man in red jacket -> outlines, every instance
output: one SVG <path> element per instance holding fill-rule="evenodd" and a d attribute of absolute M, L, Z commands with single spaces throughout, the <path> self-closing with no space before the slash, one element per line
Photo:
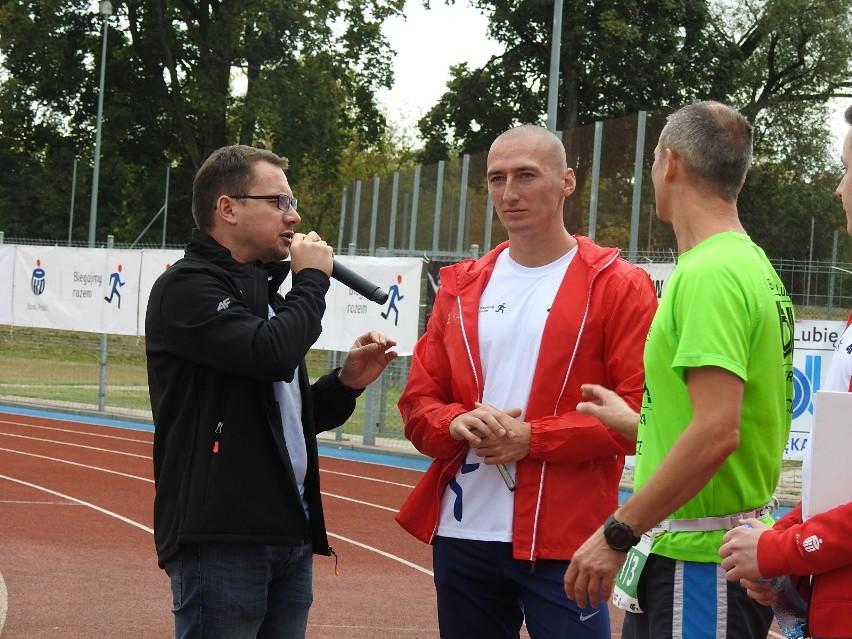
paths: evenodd
<path fill-rule="evenodd" d="M 584 381 L 609 385 L 634 408 L 639 406 L 644 382 L 642 353 L 648 329 L 657 305 L 655 292 L 647 273 L 621 259 L 616 249 L 603 248 L 584 237 L 570 235 L 563 222 L 563 202 L 576 188 L 561 140 L 542 127 L 526 125 L 505 132 L 493 142 L 486 162 L 489 194 L 509 239 L 479 260 L 467 260 L 442 269 L 440 286 L 426 332 L 415 348 L 407 384 L 399 403 L 408 439 L 434 462 L 404 504 L 396 520 L 411 534 L 432 545 L 440 630 L 442 639 L 517 638 L 524 619 L 532 639 L 571 637 L 610 639 L 608 610 L 579 607 L 562 592 L 562 576 L 576 548 L 616 507 L 624 455 L 634 454 L 636 441 L 604 426 L 598 419 L 576 412 Z"/>
<path fill-rule="evenodd" d="M 810 591 L 807 630 L 813 638 L 831 639 L 852 637 L 852 545 L 849 541 L 852 530 L 852 502 L 803 520 L 801 502 L 771 528 L 750 519 L 741 522 L 753 526 L 736 528 L 726 534 L 719 552 L 728 581 L 741 581 L 751 597 L 767 605 L 773 602 L 774 594 L 769 583 L 760 579 L 787 575 L 813 575 Z M 832 360 L 828 376 L 822 390 L 852 392 L 852 314 Z M 848 234 L 852 237 L 852 128 L 846 134 L 841 157 L 844 174 L 835 192 L 842 202 L 846 217 Z M 844 113 L 847 123 L 852 127 L 852 105 Z"/>

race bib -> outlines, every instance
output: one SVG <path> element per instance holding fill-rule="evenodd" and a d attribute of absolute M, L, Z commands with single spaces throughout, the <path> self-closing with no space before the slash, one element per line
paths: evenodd
<path fill-rule="evenodd" d="M 618 608 L 635 613 L 643 613 L 639 605 L 637 591 L 639 578 L 648 558 L 654 539 L 654 534 L 650 531 L 643 534 L 638 544 L 629 550 L 624 563 L 617 575 L 613 594 L 612 603 Z"/>

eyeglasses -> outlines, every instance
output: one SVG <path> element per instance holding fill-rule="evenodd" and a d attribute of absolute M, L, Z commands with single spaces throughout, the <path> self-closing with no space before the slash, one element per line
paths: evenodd
<path fill-rule="evenodd" d="M 291 207 L 295 212 L 297 209 L 297 199 L 284 193 L 280 194 L 274 195 L 236 195 L 228 196 L 237 199 L 256 199 L 277 200 L 277 208 L 283 211 L 287 211 Z"/>

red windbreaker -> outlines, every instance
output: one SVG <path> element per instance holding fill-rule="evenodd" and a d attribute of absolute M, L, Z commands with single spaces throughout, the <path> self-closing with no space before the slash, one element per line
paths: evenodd
<path fill-rule="evenodd" d="M 518 462 L 514 506 L 513 548 L 515 559 L 570 559 L 575 551 L 617 507 L 619 482 L 626 454 L 634 454 L 635 444 L 591 417 L 576 412 L 582 383 L 597 383 L 614 390 L 638 411 L 644 386 L 643 349 L 657 304 L 655 289 L 646 272 L 620 258 L 618 250 L 600 247 L 586 237 L 575 236 L 580 246 L 557 293 L 544 330 L 525 418 L 532 427 L 529 456 Z M 443 490 L 460 469 L 469 444 L 451 439 L 448 425 L 457 416 L 474 408 L 474 403 L 481 400 L 484 387 L 478 347 L 478 301 L 493 270 L 497 255 L 508 247 L 507 241 L 476 261 L 470 259 L 441 269 L 441 283 L 426 332 L 415 347 L 408 383 L 398 403 L 408 437 L 420 452 L 435 459 L 395 517 L 403 528 L 422 541 L 430 543 L 437 527 Z"/>
<path fill-rule="evenodd" d="M 758 565 L 761 575 L 768 578 L 784 575 L 813 575 L 809 596 L 808 631 L 811 636 L 828 639 L 852 637 L 852 545 L 849 541 L 852 536 L 852 502 L 811 517 L 807 522 L 802 523 L 802 506 L 800 502 L 795 508 L 777 522 L 773 528 L 760 536 L 757 551 Z"/>

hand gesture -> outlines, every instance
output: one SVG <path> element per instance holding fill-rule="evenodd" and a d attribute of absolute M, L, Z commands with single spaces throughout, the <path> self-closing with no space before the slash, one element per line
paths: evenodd
<path fill-rule="evenodd" d="M 598 419 L 607 427 L 617 431 L 622 435 L 631 439 L 635 440 L 638 432 L 639 415 L 626 403 L 622 397 L 613 391 L 596 384 L 585 384 L 581 386 L 582 395 L 586 401 L 578 403 L 576 408 L 578 412 L 590 415 Z"/>
<path fill-rule="evenodd" d="M 396 345 L 396 341 L 379 332 L 372 331 L 361 336 L 356 340 L 344 359 L 338 378 L 343 385 L 353 389 L 363 389 L 379 377 L 389 363 L 399 355 L 390 349 Z"/>

